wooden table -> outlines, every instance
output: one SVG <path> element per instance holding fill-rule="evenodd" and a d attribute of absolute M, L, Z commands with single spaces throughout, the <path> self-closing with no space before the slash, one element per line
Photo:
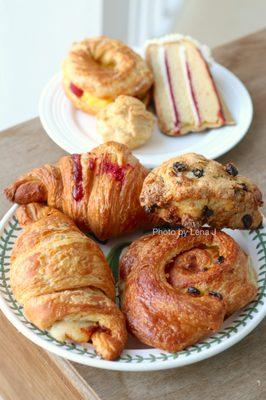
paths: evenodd
<path fill-rule="evenodd" d="M 266 398 L 266 338 L 265 333 L 266 321 L 262 322 L 254 331 L 238 344 L 219 355 L 196 364 L 177 369 L 147 373 L 130 373 L 101 370 L 71 363 L 47 353 L 18 334 L 4 316 L 0 313 L 0 395 L 6 400 L 57 400 L 66 399 L 139 400 L 154 400 L 158 399 L 171 400 L 177 399 L 202 400 L 219 399 L 234 400 L 262 400 Z M 234 159 L 242 174 L 246 174 L 256 182 L 265 193 L 266 173 L 266 76 L 265 72 L 266 58 L 266 30 L 264 30 L 216 49 L 214 53 L 217 60 L 236 74 L 244 82 L 251 94 L 255 110 L 253 123 L 248 133 L 239 145 L 220 159 L 221 163 Z M 0 180 L 2 188 L 23 172 L 43 163 L 56 161 L 64 152 L 51 141 L 42 128 L 38 118 L 2 132 L 0 136 Z M 0 216 L 6 212 L 10 205 L 2 196 L 0 208 Z"/>

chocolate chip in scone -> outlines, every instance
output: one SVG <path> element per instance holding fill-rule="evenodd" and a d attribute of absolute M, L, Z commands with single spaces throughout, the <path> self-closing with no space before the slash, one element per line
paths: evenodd
<path fill-rule="evenodd" d="M 227 173 L 232 176 L 234 177 L 238 175 L 238 171 L 236 167 L 231 163 L 227 163 L 225 168 Z"/>
<path fill-rule="evenodd" d="M 208 218 L 209 217 L 213 215 L 214 213 L 212 209 L 211 211 L 210 207 L 209 209 L 207 205 L 205 205 L 202 211 L 203 216 Z"/>
<path fill-rule="evenodd" d="M 242 221 L 244 226 L 244 228 L 249 229 L 251 227 L 253 220 L 251 215 L 247 214 L 242 217 Z"/>
<path fill-rule="evenodd" d="M 182 172 L 187 170 L 187 165 L 184 163 L 180 162 L 176 162 L 173 164 L 173 168 L 174 172 L 179 173 L 177 172 Z"/>
<path fill-rule="evenodd" d="M 223 263 L 224 261 L 224 255 L 223 257 L 222 255 L 218 257 L 216 263 L 219 264 Z"/>
<path fill-rule="evenodd" d="M 187 290 L 188 294 L 192 295 L 193 296 L 200 296 L 201 293 L 200 290 L 194 287 L 189 287 Z"/>
<path fill-rule="evenodd" d="M 145 212 L 149 214 L 153 213 L 157 207 L 157 206 L 158 205 L 154 204 L 150 206 L 145 206 L 143 207 Z"/>
<path fill-rule="evenodd" d="M 204 173 L 203 169 L 197 168 L 196 168 L 192 170 L 192 174 L 193 173 L 195 177 L 199 178 L 203 176 L 204 174 Z"/>
<path fill-rule="evenodd" d="M 209 294 L 211 296 L 219 299 L 222 300 L 223 298 L 222 294 L 218 292 L 214 291 L 210 291 Z"/>

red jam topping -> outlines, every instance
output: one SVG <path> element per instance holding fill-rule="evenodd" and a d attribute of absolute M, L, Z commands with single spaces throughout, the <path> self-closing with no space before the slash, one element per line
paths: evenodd
<path fill-rule="evenodd" d="M 127 166 L 119 166 L 119 165 L 103 159 L 101 167 L 103 173 L 104 172 L 110 174 L 114 177 L 114 179 L 120 182 L 122 182 L 124 179 Z"/>
<path fill-rule="evenodd" d="M 83 94 L 83 90 L 79 88 L 76 86 L 71 82 L 70 85 L 70 89 L 74 95 L 75 94 L 77 97 L 81 97 Z"/>
<path fill-rule="evenodd" d="M 93 170 L 95 166 L 95 159 L 91 159 L 93 158 L 89 159 L 88 164 L 88 168 L 91 170 Z"/>
<path fill-rule="evenodd" d="M 170 95 L 173 107 L 175 118 L 174 124 L 176 129 L 177 129 L 176 133 L 178 133 L 180 129 L 180 123 L 179 116 L 176 104 L 174 95 L 172 82 L 171 80 L 170 69 L 167 55 L 166 50 L 164 54 L 165 64 L 166 70 L 168 83 L 169 87 Z"/>
<path fill-rule="evenodd" d="M 77 201 L 79 201 L 83 198 L 84 194 L 83 184 L 82 175 L 81 154 L 74 154 L 72 155 L 73 165 L 73 170 L 74 186 L 72 194 L 74 199 Z"/>

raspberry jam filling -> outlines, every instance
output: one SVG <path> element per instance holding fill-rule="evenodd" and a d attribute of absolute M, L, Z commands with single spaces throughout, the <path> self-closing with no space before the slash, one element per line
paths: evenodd
<path fill-rule="evenodd" d="M 123 181 L 125 176 L 125 172 L 128 166 L 119 166 L 119 165 L 106 160 L 103 160 L 101 166 L 102 173 L 103 172 L 110 174 L 114 177 L 114 179 L 120 182 L 122 182 Z"/>
<path fill-rule="evenodd" d="M 82 89 L 81 89 L 76 86 L 71 82 L 70 85 L 70 89 L 74 95 L 75 94 L 78 97 L 82 97 L 83 93 L 84 93 Z"/>
<path fill-rule="evenodd" d="M 70 157 L 72 157 L 73 163 L 73 169 L 74 187 L 72 193 L 73 198 L 77 201 L 79 201 L 83 198 L 84 194 L 83 184 L 82 175 L 81 154 L 74 154 Z"/>
<path fill-rule="evenodd" d="M 88 326 L 87 328 L 81 328 L 81 332 L 82 331 L 90 336 L 90 337 L 96 332 L 100 333 L 104 333 L 111 334 L 111 333 L 110 329 L 109 329 L 104 326 L 99 325 L 95 324 L 95 325 Z"/>
<path fill-rule="evenodd" d="M 165 50 L 164 54 L 164 58 L 166 71 L 167 78 L 169 89 L 171 99 L 174 113 L 175 118 L 174 123 L 174 125 L 176 129 L 176 133 L 178 133 L 180 129 L 180 121 L 174 94 L 172 82 L 171 78 L 170 69 L 168 58 L 166 50 Z"/>

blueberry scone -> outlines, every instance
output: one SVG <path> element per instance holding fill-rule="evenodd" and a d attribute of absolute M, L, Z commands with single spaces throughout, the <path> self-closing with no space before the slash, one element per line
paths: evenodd
<path fill-rule="evenodd" d="M 249 179 L 238 174 L 236 166 L 231 163 L 224 165 L 194 153 L 188 153 L 171 159 L 161 165 L 150 172 L 145 179 L 140 197 L 140 201 L 146 212 L 155 214 L 170 224 L 180 224 L 189 228 L 198 228 L 206 223 L 214 228 L 249 229 L 258 228 L 262 223 L 262 215 L 259 209 L 263 204 L 262 195 L 258 187 Z"/>

